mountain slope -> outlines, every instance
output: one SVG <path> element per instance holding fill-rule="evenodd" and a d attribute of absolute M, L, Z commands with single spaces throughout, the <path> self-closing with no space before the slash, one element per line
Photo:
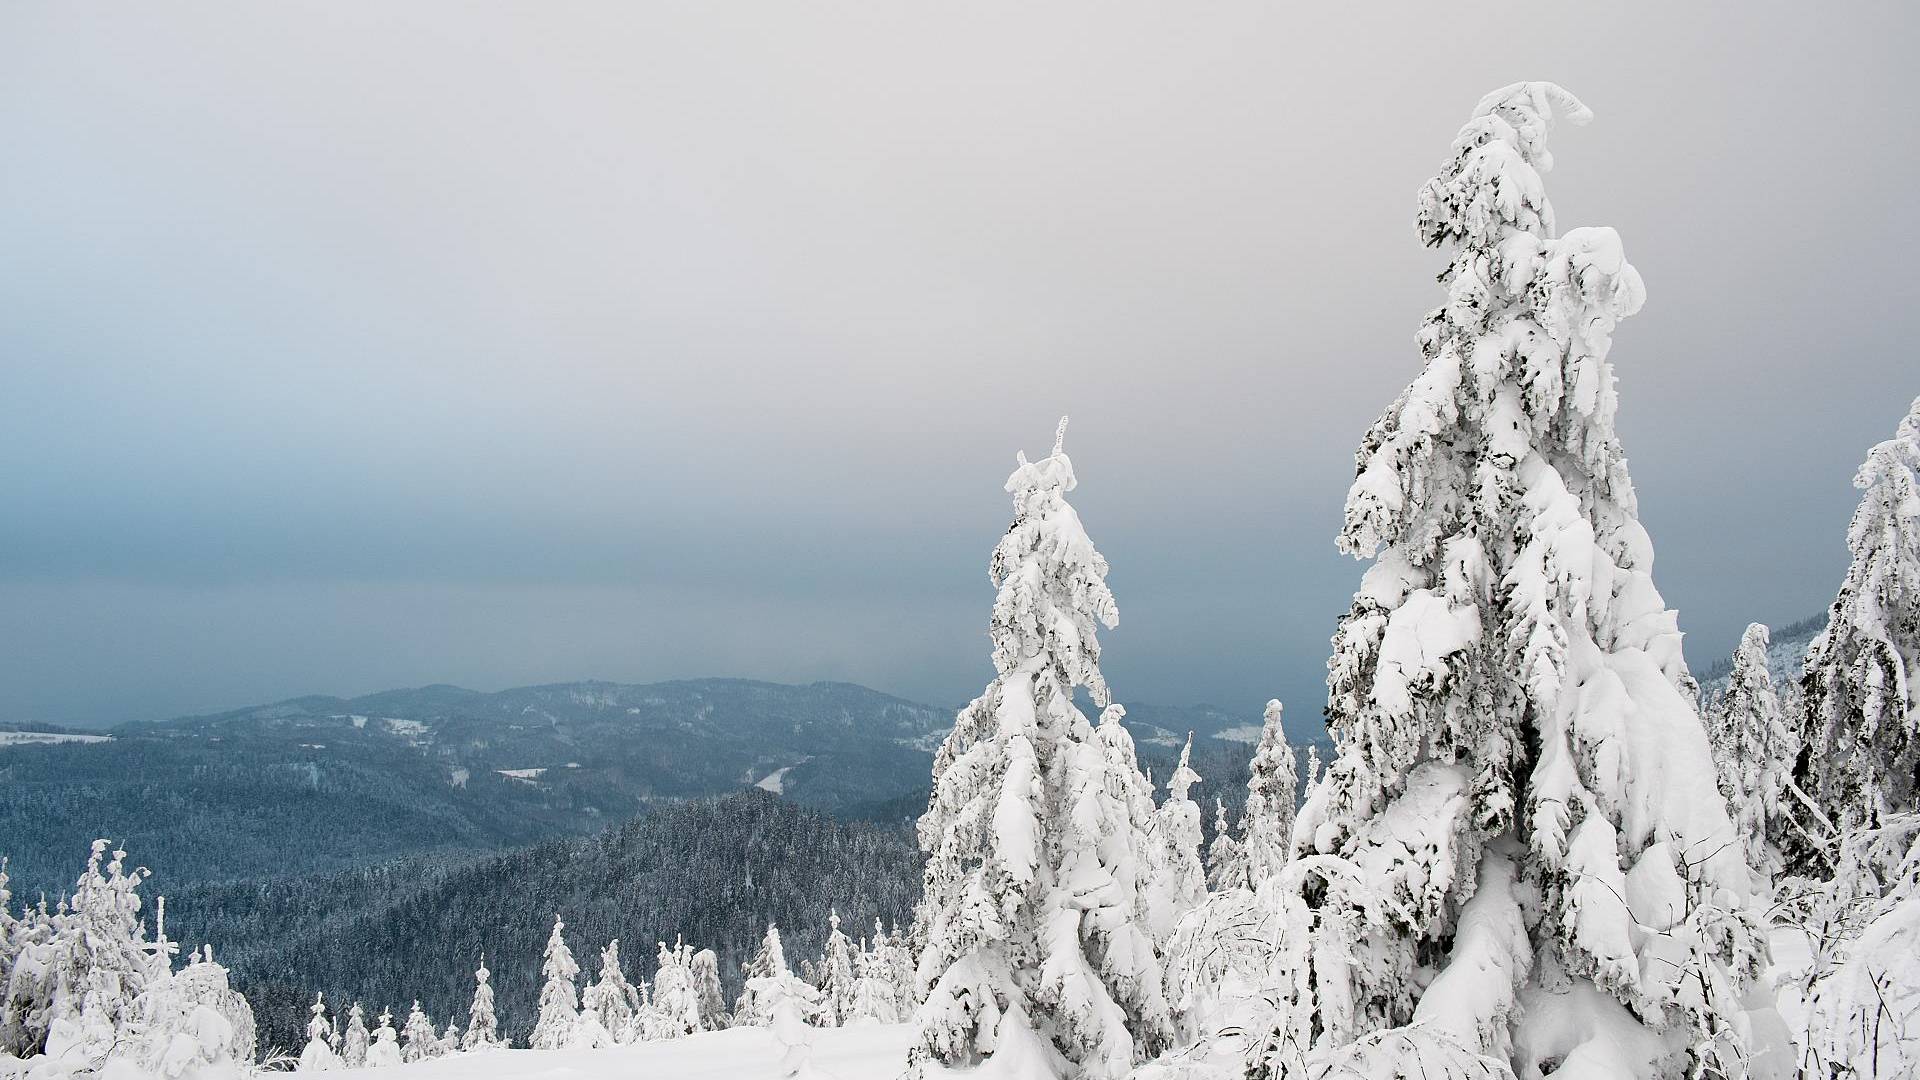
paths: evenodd
<path fill-rule="evenodd" d="M 846 823 L 757 790 L 730 796 L 662 806 L 646 817 L 593 835 L 453 863 L 419 859 L 327 876 L 267 884 L 202 886 L 168 896 L 169 935 L 188 943 L 211 942 L 257 1010 L 264 1046 L 296 1047 L 314 990 L 325 990 L 328 1001 L 393 1007 L 398 1012 L 417 997 L 442 1027 L 450 1017 L 464 1022 L 477 959 L 486 952 L 504 1031 L 522 1040 L 536 1017 L 541 953 L 556 912 L 565 918 L 569 944 L 585 972 L 598 973 L 598 951 L 610 938 L 619 937 L 629 978 L 652 978 L 655 943 L 679 936 L 719 954 L 730 993 L 738 991 L 737 966 L 748 957 L 769 920 L 780 923 L 792 964 L 819 953 L 830 906 L 837 906 L 849 934 L 866 936 L 876 917 L 905 924 L 920 887 L 920 859 L 910 829 Z"/>

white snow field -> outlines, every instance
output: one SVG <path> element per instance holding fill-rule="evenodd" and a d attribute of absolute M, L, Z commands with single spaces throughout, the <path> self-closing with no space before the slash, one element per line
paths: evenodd
<path fill-rule="evenodd" d="M 455 1054 L 400 1066 L 336 1071 L 334 1077 L 350 1080 L 597 1080 L 601 1078 L 645 1078 L 649 1080 L 777 1080 L 784 1075 L 781 1066 L 784 1049 L 776 1044 L 771 1028 L 743 1027 L 673 1039 L 586 1050 L 492 1050 Z M 894 1080 L 905 1070 L 907 1048 L 913 1035 L 910 1024 L 856 1026 L 815 1030 L 809 1073 L 818 1080 Z"/>

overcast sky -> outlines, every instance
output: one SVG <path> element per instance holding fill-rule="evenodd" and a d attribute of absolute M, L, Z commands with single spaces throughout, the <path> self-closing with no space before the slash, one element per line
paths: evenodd
<path fill-rule="evenodd" d="M 1002 485 L 1017 449 L 1043 453 L 1067 411 L 1082 519 L 1110 561 L 1123 624 L 1107 636 L 1106 673 L 1121 700 L 1256 707 L 1270 694 L 1317 713 L 1330 634 L 1363 569 L 1332 547 L 1357 440 L 1419 367 L 1412 337 L 1445 260 L 1413 236 L 1413 197 L 1482 92 L 1518 79 L 1556 79 L 1587 100 L 1596 123 L 1556 132 L 1549 186 L 1563 225 L 1615 225 L 1648 286 L 1648 305 L 1615 335 L 1622 431 L 1665 591 L 1701 667 L 1728 653 L 1747 620 L 1786 622 L 1823 610 L 1843 572 L 1852 469 L 1920 391 L 1920 237 L 1911 92 L 1914 5 L 1538 5 L 1477 17 L 1471 5 L 735 3 L 87 5 L 14 1 L 0 19 L 0 719 L 108 723 L 282 698 L 448 681 L 484 689 L 590 677 L 628 681 L 712 675 L 851 680 L 942 705 L 964 702 L 989 678 L 987 556 L 1010 515 Z"/>

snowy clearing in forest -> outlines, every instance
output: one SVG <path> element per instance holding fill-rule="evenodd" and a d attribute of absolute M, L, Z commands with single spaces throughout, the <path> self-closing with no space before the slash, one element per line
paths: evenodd
<path fill-rule="evenodd" d="M 696 1034 L 688 1037 L 591 1050 L 495 1050 L 456 1054 L 395 1067 L 339 1071 L 335 1075 L 343 1079 L 359 1076 L 374 1080 L 561 1080 L 598 1077 L 656 1077 L 674 1080 L 774 1080 L 781 1075 L 782 1048 L 776 1045 L 769 1028 L 751 1027 Z M 826 1080 L 893 1080 L 904 1071 L 912 1030 L 908 1024 L 858 1026 L 815 1030 L 811 1062 L 813 1075 Z"/>
<path fill-rule="evenodd" d="M 777 795 L 784 793 L 785 779 L 787 774 L 801 762 L 778 769 L 764 777 L 755 783 L 755 787 Z"/>
<path fill-rule="evenodd" d="M 107 735 L 90 735 L 65 733 L 20 731 L 0 731 L 0 748 L 12 746 L 35 745 L 48 745 L 64 743 L 102 743 L 110 741 L 112 737 Z"/>

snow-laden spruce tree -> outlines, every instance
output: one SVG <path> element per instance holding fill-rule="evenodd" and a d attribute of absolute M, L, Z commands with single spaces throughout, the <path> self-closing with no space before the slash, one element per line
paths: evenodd
<path fill-rule="evenodd" d="M 149 876 L 145 867 L 127 871 L 124 851 L 111 850 L 108 840 L 96 840 L 66 911 L 53 916 L 47 942 L 26 965 L 31 976 L 37 967 L 38 994 L 45 996 L 40 1018 L 30 1024 L 43 1034 L 45 1054 L 96 1068 L 116 1049 L 136 1017 L 135 1002 L 153 976 L 144 931 L 139 916 L 138 886 Z"/>
<path fill-rule="evenodd" d="M 870 1023 L 891 1024 L 899 1021 L 897 988 L 892 983 L 892 970 L 886 954 L 884 938 L 880 938 L 870 948 L 863 941 L 854 956 L 856 975 L 851 1011 L 842 1024 L 859 1024 Z"/>
<path fill-rule="evenodd" d="M 370 1036 L 365 1024 L 363 1009 L 358 1001 L 351 1005 L 347 1023 L 342 1039 L 340 1056 L 345 1068 L 360 1068 L 367 1064 Z"/>
<path fill-rule="evenodd" d="M 1894 437 L 1871 448 L 1853 483 L 1864 492 L 1847 534 L 1853 560 L 1830 610 L 1828 626 L 1810 645 L 1802 684 L 1805 710 L 1804 750 L 1795 766 L 1794 780 L 1818 806 L 1811 829 L 1844 830 L 1877 827 L 1887 816 L 1914 811 L 1920 786 L 1920 634 L 1920 399 L 1916 399 Z M 1823 850 L 1789 849 L 1790 870 L 1817 875 L 1831 864 L 1833 844 Z"/>
<path fill-rule="evenodd" d="M 1246 865 L 1245 878 L 1248 887 L 1255 888 L 1275 875 L 1290 860 L 1298 781 L 1295 754 L 1284 731 L 1282 703 L 1276 699 L 1265 704 L 1261 736 L 1250 764 L 1248 795 L 1241 822 Z"/>
<path fill-rule="evenodd" d="M 578 1018 L 575 979 L 579 972 L 579 967 L 563 938 L 564 923 L 558 915 L 544 954 L 542 974 L 545 981 L 540 996 L 540 1011 L 528 1045 L 533 1049 L 559 1049 L 571 1045 Z"/>
<path fill-rule="evenodd" d="M 1214 835 L 1207 848 L 1206 858 L 1208 888 L 1214 892 L 1246 888 L 1248 884 L 1245 848 L 1241 841 L 1234 836 L 1228 813 L 1223 799 L 1216 797 L 1216 809 Z"/>
<path fill-rule="evenodd" d="M 463 1047 L 468 1050 L 480 1049 L 504 1044 L 498 1033 L 498 1022 L 495 1011 L 494 993 L 490 983 L 491 973 L 486 966 L 483 954 L 475 973 L 475 988 L 469 1011 L 469 1022 L 463 1041 Z"/>
<path fill-rule="evenodd" d="M 439 1040 L 435 1027 L 417 999 L 413 1003 L 402 1032 L 403 1039 L 402 1060 L 408 1062 L 426 1060 L 438 1054 Z"/>
<path fill-rule="evenodd" d="M 440 1038 L 436 1055 L 446 1055 L 462 1052 L 462 1033 L 456 1021 L 450 1019 Z"/>
<path fill-rule="evenodd" d="M 895 992 L 895 1014 L 902 1021 L 910 1019 L 918 1004 L 916 989 L 916 966 L 913 947 L 908 935 L 900 930 L 897 923 L 890 933 L 883 927 L 880 918 L 875 918 L 874 952 L 883 958 L 888 980 Z"/>
<path fill-rule="evenodd" d="M 1202 779 L 1191 767 L 1192 735 L 1191 731 L 1167 783 L 1167 795 L 1155 813 L 1154 830 L 1161 841 L 1156 884 L 1159 893 L 1156 916 L 1155 941 L 1162 944 L 1170 939 L 1179 920 L 1199 906 L 1207 896 L 1206 872 L 1201 856 L 1203 833 L 1201 811 L 1189 796 L 1190 788 Z"/>
<path fill-rule="evenodd" d="M 823 1005 L 819 1015 L 820 1026 L 838 1026 L 852 1017 L 856 975 L 852 941 L 840 929 L 840 919 L 835 909 L 830 909 L 829 931 L 818 968 Z"/>
<path fill-rule="evenodd" d="M 742 968 L 743 990 L 735 1005 L 734 1018 L 735 1025 L 766 1026 L 772 1021 L 771 1003 L 756 998 L 755 979 L 778 979 L 791 976 L 792 972 L 786 960 L 783 943 L 776 924 L 770 923 L 755 953 Z"/>
<path fill-rule="evenodd" d="M 730 1020 L 726 1008 L 717 955 L 711 948 L 693 952 L 689 965 L 690 976 L 695 992 L 701 1030 L 720 1030 L 729 1026 Z"/>
<path fill-rule="evenodd" d="M 1426 366 L 1363 439 L 1338 543 L 1343 552 L 1373 561 L 1333 641 L 1328 716 L 1340 752 L 1295 832 L 1306 843 L 1298 893 L 1319 910 L 1308 999 L 1317 1052 L 1328 1069 L 1387 1074 L 1417 1053 L 1461 1063 L 1444 1075 L 1473 1075 L 1483 1058 L 1527 1077 L 1764 1075 L 1781 1067 L 1778 1017 L 1749 990 L 1766 959 L 1766 942 L 1742 852 L 1720 792 L 1676 622 L 1651 581 L 1653 555 L 1614 428 L 1615 388 L 1608 352 L 1614 324 L 1641 308 L 1644 289 L 1611 228 L 1557 231 L 1540 176 L 1552 161 L 1543 144 L 1557 112 L 1578 123 L 1591 115 L 1571 94 L 1549 83 L 1515 83 L 1484 98 L 1419 199 L 1419 233 L 1429 245 L 1451 249 L 1445 300 L 1418 334 Z M 1257 1071 L 1273 1073 L 1287 1051 L 1269 1040 Z"/>
<path fill-rule="evenodd" d="M 383 1008 L 373 1035 L 373 1040 L 368 1050 L 365 1063 L 366 1067 L 388 1067 L 402 1065 L 402 1055 L 396 1032 L 391 1023 L 392 1017 L 390 1011 Z"/>
<path fill-rule="evenodd" d="M 1767 666 L 1769 628 L 1757 623 L 1748 626 L 1736 651 L 1726 689 L 1708 710 L 1708 732 L 1719 780 L 1758 890 L 1768 891 L 1780 869 L 1780 839 L 1799 827 L 1799 816 L 1792 813 L 1799 793 L 1790 789 L 1790 774 L 1799 749 L 1796 735 L 1785 718 Z"/>
<path fill-rule="evenodd" d="M 308 1039 L 299 1057 L 297 1066 L 300 1071 L 321 1071 L 343 1067 L 342 1063 L 329 1045 L 333 1035 L 333 1024 L 328 1018 L 323 994 L 316 994 L 315 1001 L 309 1010 L 310 1019 L 306 1027 Z"/>
<path fill-rule="evenodd" d="M 1006 1068 L 1037 1074 L 1073 1070 L 1093 1080 L 1123 1075 L 1168 1039 L 1171 1028 L 1146 900 L 1152 888 L 1151 799 L 1142 810 L 1129 793 L 1144 788 L 1117 715 L 1097 733 L 1073 702 L 1074 689 L 1084 687 L 1097 706 L 1109 705 L 1109 690 L 1099 668 L 1098 628 L 1117 625 L 1117 608 L 1104 580 L 1108 568 L 1065 498 L 1077 481 L 1059 437 L 1050 456 L 1031 462 L 1022 454 L 1004 489 L 1014 497 L 1014 521 L 993 552 L 988 575 L 998 592 L 990 624 L 996 678 L 961 714 L 935 757 L 932 798 L 918 828 L 927 863 L 915 939 L 924 942 L 917 977 L 926 990 L 910 1060 L 967 1067 L 997 1057 Z"/>
<path fill-rule="evenodd" d="M 614 939 L 601 951 L 602 966 L 597 980 L 581 994 L 582 1014 L 592 1013 L 610 1042 L 628 1030 L 639 1003 L 638 992 L 625 977 L 620 958 L 618 940 Z"/>
<path fill-rule="evenodd" d="M 678 939 L 672 949 L 659 942 L 652 1008 L 659 1030 L 658 1037 L 675 1038 L 701 1030 L 700 991 L 695 984 L 692 970 L 693 954 L 691 947 Z M 769 931 L 778 947 L 777 932 L 770 926 Z"/>

